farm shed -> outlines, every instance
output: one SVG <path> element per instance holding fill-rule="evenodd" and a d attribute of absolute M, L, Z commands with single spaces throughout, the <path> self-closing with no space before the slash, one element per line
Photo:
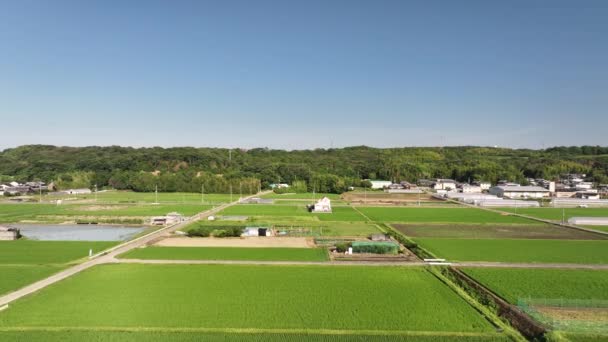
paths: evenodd
<path fill-rule="evenodd" d="M 353 253 L 361 253 L 384 254 L 397 254 L 399 250 L 399 246 L 397 243 L 388 241 L 355 241 L 351 243 Z"/>
<path fill-rule="evenodd" d="M 254 237 L 263 236 L 261 237 L 268 236 L 273 236 L 272 232 L 269 228 L 265 227 L 246 227 L 241 235 L 243 237 Z"/>
<path fill-rule="evenodd" d="M 573 217 L 568 220 L 568 223 L 576 225 L 593 225 L 604 226 L 608 226 L 608 217 Z"/>
<path fill-rule="evenodd" d="M 15 240 L 19 239 L 19 230 L 16 228 L 9 227 L 5 226 L 0 226 L 0 241 Z"/>

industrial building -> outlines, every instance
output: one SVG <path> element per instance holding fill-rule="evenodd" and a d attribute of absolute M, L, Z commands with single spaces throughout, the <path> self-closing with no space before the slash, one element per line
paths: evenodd
<path fill-rule="evenodd" d="M 514 199 L 517 198 L 542 198 L 550 196 L 550 191 L 542 187 L 536 186 L 496 186 L 489 189 L 489 193 L 498 197 L 502 197 Z"/>

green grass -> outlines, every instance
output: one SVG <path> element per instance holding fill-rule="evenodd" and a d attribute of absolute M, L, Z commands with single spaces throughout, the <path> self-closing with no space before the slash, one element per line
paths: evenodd
<path fill-rule="evenodd" d="M 309 220 L 332 221 L 364 221 L 365 219 L 351 207 L 332 207 L 333 213 L 310 213 L 304 205 L 250 205 L 236 205 L 228 208 L 220 213 L 220 215 L 251 216 L 255 217 L 259 220 L 263 220 L 268 217 L 278 218 L 281 217 L 302 217 Z"/>
<path fill-rule="evenodd" d="M 329 334 L 299 333 L 226 333 L 177 331 L 173 332 L 165 331 L 102 331 L 96 330 L 74 331 L 50 331 L 0 331 L 0 340 L 4 342 L 79 342 L 84 341 L 107 342 L 196 342 L 204 341 L 209 342 L 337 342 L 401 342 L 405 341 L 428 342 L 442 341 L 451 342 L 468 341 L 475 342 L 510 341 L 505 336 L 494 334 L 462 335 L 431 334 L 383 335 L 367 335 L 361 334 L 351 335 Z"/>
<path fill-rule="evenodd" d="M 328 255 L 326 249 L 316 248 L 246 248 L 224 247 L 146 247 L 132 250 L 120 256 L 121 258 L 140 259 L 157 259 L 180 260 L 245 260 L 268 261 L 328 261 Z"/>
<path fill-rule="evenodd" d="M 518 208 L 517 211 L 518 214 L 526 215 L 542 219 L 558 221 L 561 222 L 563 213 L 565 213 L 566 220 L 572 217 L 608 217 L 608 208 Z M 502 211 L 515 212 L 515 208 L 501 208 Z"/>
<path fill-rule="evenodd" d="M 146 217 L 163 215 L 175 211 L 187 216 L 191 216 L 200 212 L 211 208 L 211 205 L 189 204 L 161 204 L 157 205 L 151 204 L 65 204 L 64 205 L 29 203 L 2 203 L 0 206 L 0 222 L 7 223 L 12 223 L 24 221 L 59 222 L 63 222 L 66 218 L 87 216 L 88 217 Z"/>
<path fill-rule="evenodd" d="M 465 272 L 510 302 L 516 304 L 518 299 L 523 298 L 570 299 L 595 299 L 608 300 L 608 271 L 602 270 L 574 270 L 552 269 L 516 269 L 494 268 L 465 268 Z"/>
<path fill-rule="evenodd" d="M 544 263 L 564 263 L 597 264 L 608 263 L 608 241 L 604 240 L 534 240 L 512 239 L 460 239 L 426 238 L 416 238 L 415 241 L 438 257 L 446 258 L 451 261 L 478 261 L 527 263 L 525 262 Z"/>
<path fill-rule="evenodd" d="M 369 217 L 372 221 L 381 222 L 390 222 L 419 223 L 423 222 L 432 223 L 472 223 L 495 224 L 534 224 L 534 221 L 512 216 L 503 215 L 479 209 L 458 207 L 452 208 L 401 208 L 379 207 L 357 207 L 363 214 Z"/>
<path fill-rule="evenodd" d="M 491 334 L 495 329 L 462 299 L 422 268 L 379 267 L 199 265 L 160 265 L 108 264 L 94 267 L 15 302 L 0 315 L 0 329 L 27 327 L 103 327 L 239 329 L 282 329 L 289 331 L 318 333 L 324 329 L 341 330 L 353 333 L 372 330 L 381 333 L 396 331 L 478 332 Z"/>
<path fill-rule="evenodd" d="M 26 266 L 14 266 L 0 265 L 0 295 L 13 291 L 36 281 L 47 277 L 61 270 L 64 267 L 54 266 L 40 266 L 36 265 Z"/>
<path fill-rule="evenodd" d="M 93 249 L 94 254 L 119 243 L 115 241 L 45 241 L 23 240 L 16 241 L 0 241 L 0 264 L 10 265 L 29 264 L 62 264 L 88 256 L 89 249 Z"/>
<path fill-rule="evenodd" d="M 284 199 L 297 199 L 310 200 L 312 204 L 312 202 L 320 199 L 324 197 L 327 197 L 332 200 L 339 200 L 341 195 L 340 194 L 322 193 L 315 193 L 313 197 L 313 193 L 293 193 L 277 194 L 273 192 L 273 193 L 266 194 L 262 196 L 263 198 Z"/>

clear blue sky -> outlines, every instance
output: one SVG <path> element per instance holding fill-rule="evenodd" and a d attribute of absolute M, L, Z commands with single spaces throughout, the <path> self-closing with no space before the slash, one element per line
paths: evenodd
<path fill-rule="evenodd" d="M 608 144 L 608 1 L 405 1 L 311 0 L 301 1 L 31 1 L 0 1 L 0 148 L 36 143 L 78 146 L 91 145 L 267 147 L 293 149 L 352 145 L 389 146 L 492 145 L 515 147 L 546 147 L 554 145 Z"/>

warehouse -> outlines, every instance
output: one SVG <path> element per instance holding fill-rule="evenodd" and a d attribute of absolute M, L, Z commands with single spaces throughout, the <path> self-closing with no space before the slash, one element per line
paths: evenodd
<path fill-rule="evenodd" d="M 568 223 L 575 225 L 584 225 L 595 226 L 593 225 L 602 226 L 608 226 L 608 217 L 573 217 L 568 220 Z"/>
<path fill-rule="evenodd" d="M 489 189 L 489 193 L 496 196 L 500 197 L 511 198 L 541 198 L 550 196 L 550 191 L 542 187 L 536 186 L 496 186 Z"/>

